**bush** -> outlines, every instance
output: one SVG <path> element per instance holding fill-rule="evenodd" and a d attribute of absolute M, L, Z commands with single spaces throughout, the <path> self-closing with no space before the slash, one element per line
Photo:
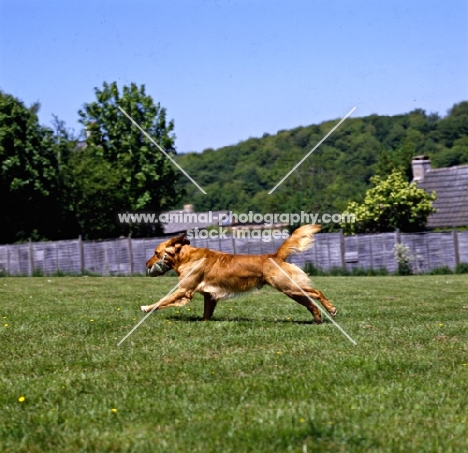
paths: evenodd
<path fill-rule="evenodd" d="M 353 268 L 351 272 L 352 277 L 353 276 L 385 276 L 389 275 L 388 271 L 384 268 L 374 269 L 368 268 L 370 269 L 358 268 Z"/>
<path fill-rule="evenodd" d="M 410 251 L 408 247 L 402 244 L 395 244 L 394 248 L 394 252 L 395 260 L 397 261 L 398 267 L 396 274 L 399 275 L 412 275 L 411 261 L 412 257 Z"/>
<path fill-rule="evenodd" d="M 332 267 L 328 272 L 327 271 L 325 275 L 332 276 L 349 276 L 350 274 L 348 270 L 338 267 Z"/>
<path fill-rule="evenodd" d="M 369 178 L 374 186 L 366 191 L 364 202 L 360 204 L 356 202 L 349 202 L 343 216 L 353 214 L 355 221 L 342 223 L 341 226 L 346 234 L 350 234 L 374 232 L 378 233 L 399 230 L 406 232 L 416 232 L 424 230 L 429 215 L 435 211 L 431 203 L 436 199 L 435 193 L 429 194 L 424 189 L 420 188 L 414 183 L 408 183 L 404 174 L 398 171 L 393 171 L 384 181 L 377 175 Z"/>
<path fill-rule="evenodd" d="M 313 276 L 374 276 L 385 276 L 389 275 L 388 271 L 384 268 L 376 269 L 353 268 L 352 270 L 348 270 L 340 267 L 334 267 L 326 271 L 316 266 L 312 263 L 306 263 L 304 270 L 308 275 Z"/>
<path fill-rule="evenodd" d="M 442 267 L 435 268 L 428 272 L 429 275 L 446 275 L 453 274 L 453 271 L 447 266 L 440 266 Z"/>
<path fill-rule="evenodd" d="M 456 266 L 455 271 L 455 273 L 458 274 L 467 274 L 468 272 L 468 263 L 460 263 Z"/>
<path fill-rule="evenodd" d="M 305 265 L 303 270 L 309 275 L 312 276 L 321 276 L 325 275 L 324 271 L 321 268 L 317 267 L 312 263 L 307 262 Z"/>
<path fill-rule="evenodd" d="M 41 270 L 43 269 L 35 268 L 32 273 L 32 277 L 43 277 L 44 275 L 43 271 Z"/>

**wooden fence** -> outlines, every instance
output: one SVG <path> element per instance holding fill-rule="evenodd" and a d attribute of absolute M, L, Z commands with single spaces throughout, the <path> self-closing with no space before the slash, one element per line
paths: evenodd
<path fill-rule="evenodd" d="M 456 265 L 463 262 L 468 264 L 468 231 L 454 232 L 408 234 L 392 233 L 365 235 L 345 236 L 341 233 L 323 233 L 315 235 L 315 245 L 305 252 L 291 257 L 290 261 L 302 267 L 309 263 L 325 270 L 333 268 L 343 268 L 349 270 L 354 268 L 373 269 L 384 268 L 393 273 L 397 268 L 394 252 L 395 244 L 400 243 L 408 247 L 411 258 L 411 265 L 414 273 L 422 273 L 444 266 L 454 269 Z M 132 239 L 128 238 L 100 241 L 83 241 L 79 238 L 75 240 L 28 243 L 0 246 L 0 273 L 8 275 L 23 275 L 30 276 L 36 274 L 51 275 L 61 272 L 67 274 L 78 274 L 89 272 L 101 275 L 129 275 L 145 273 L 145 262 L 153 253 L 155 246 L 168 238 Z M 230 236 L 223 239 L 191 239 L 191 245 L 239 254 L 274 253 L 283 241 L 270 239 L 269 243 L 259 239 L 234 237 Z"/>

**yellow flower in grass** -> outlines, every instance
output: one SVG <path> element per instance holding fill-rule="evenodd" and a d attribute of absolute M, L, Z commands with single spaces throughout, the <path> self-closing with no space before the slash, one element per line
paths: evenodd
<path fill-rule="evenodd" d="M 117 409 L 116 408 L 112 408 L 111 411 L 113 413 L 117 413 Z"/>
<path fill-rule="evenodd" d="M 6 324 L 4 324 L 4 327 L 8 327 L 9 326 L 6 322 Z"/>
<path fill-rule="evenodd" d="M 300 418 L 299 421 L 300 423 L 304 423 L 305 421 L 305 419 L 304 418 Z"/>
<path fill-rule="evenodd" d="M 22 403 L 24 402 L 26 398 L 24 396 L 20 396 L 18 399 L 19 402 Z"/>

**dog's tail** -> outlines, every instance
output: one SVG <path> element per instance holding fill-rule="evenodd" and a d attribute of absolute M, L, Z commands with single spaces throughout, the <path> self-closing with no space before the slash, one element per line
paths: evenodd
<path fill-rule="evenodd" d="M 276 253 L 276 255 L 279 259 L 284 260 L 292 253 L 298 253 L 304 251 L 310 247 L 314 241 L 313 236 L 316 232 L 320 231 L 321 227 L 320 225 L 304 225 L 294 231 L 292 235 L 280 246 Z"/>

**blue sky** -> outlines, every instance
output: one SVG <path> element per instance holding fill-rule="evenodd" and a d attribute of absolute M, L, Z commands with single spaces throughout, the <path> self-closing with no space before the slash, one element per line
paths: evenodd
<path fill-rule="evenodd" d="M 77 112 L 84 103 L 94 101 L 94 88 L 115 80 L 120 87 L 132 83 L 145 84 L 147 93 L 167 109 L 168 117 L 175 120 L 176 146 L 179 152 L 195 151 L 234 144 L 247 138 L 342 117 L 354 107 L 353 117 L 371 114 L 392 115 L 419 108 L 444 115 L 453 104 L 468 99 L 468 2 L 464 0 L 402 0 L 382 1 L 340 0 L 300 1 L 272 0 L 208 1 L 198 0 L 122 1 L 118 0 L 48 1 L 0 0 L 0 89 L 17 97 L 29 105 L 37 101 L 41 102 L 40 123 L 50 126 L 54 113 L 76 132 L 80 129 Z"/>

